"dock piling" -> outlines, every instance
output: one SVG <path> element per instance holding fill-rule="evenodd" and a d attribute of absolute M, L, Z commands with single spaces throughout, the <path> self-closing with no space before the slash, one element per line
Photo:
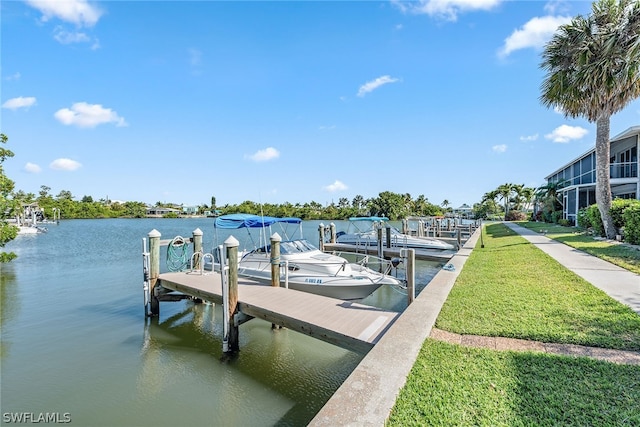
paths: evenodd
<path fill-rule="evenodd" d="M 415 248 L 403 249 L 404 253 L 403 256 L 406 260 L 406 272 L 407 286 L 408 304 L 410 304 L 414 301 L 415 297 Z"/>
<path fill-rule="evenodd" d="M 320 223 L 318 227 L 319 237 L 319 244 L 318 246 L 319 250 L 324 252 L 325 234 L 325 227 L 323 223 Z"/>
<path fill-rule="evenodd" d="M 271 253 L 270 257 L 271 265 L 271 286 L 276 287 L 280 287 L 280 243 L 282 239 L 277 232 L 270 237 L 271 243 Z"/>
<path fill-rule="evenodd" d="M 239 351 L 239 331 L 238 326 L 234 320 L 235 315 L 238 311 L 237 302 L 238 304 L 238 253 L 239 241 L 231 235 L 224 243 L 226 253 L 228 261 L 228 274 L 227 278 L 228 288 L 228 310 L 222 315 L 227 318 L 228 330 L 228 345 L 227 352 L 233 353 Z"/>
<path fill-rule="evenodd" d="M 150 316 L 158 316 L 160 307 L 157 293 L 155 288 L 157 283 L 160 272 L 160 241 L 161 233 L 154 229 L 148 233 L 149 243 L 150 264 L 149 267 L 149 282 L 150 304 Z"/>
<path fill-rule="evenodd" d="M 201 268 L 203 248 L 202 244 L 203 236 L 203 232 L 198 228 L 192 232 L 193 248 L 193 253 L 194 255 L 193 260 L 193 264 L 192 269 L 199 269 Z"/>

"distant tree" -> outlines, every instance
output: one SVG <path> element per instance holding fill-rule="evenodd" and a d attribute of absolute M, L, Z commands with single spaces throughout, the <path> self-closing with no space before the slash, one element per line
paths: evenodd
<path fill-rule="evenodd" d="M 92 196 L 89 196 L 85 195 L 81 200 L 82 203 L 93 203 L 93 199 Z"/>
<path fill-rule="evenodd" d="M 541 66 L 547 73 L 542 85 L 541 103 L 548 107 L 559 107 L 566 117 L 583 117 L 596 125 L 596 202 L 601 215 L 606 237 L 613 238 L 616 232 L 610 211 L 612 195 L 610 185 L 610 119 L 612 115 L 622 110 L 631 102 L 640 96 L 640 0 L 598 0 L 592 4 L 591 13 L 588 17 L 578 16 L 569 23 L 560 27 L 544 48 Z"/>
<path fill-rule="evenodd" d="M 15 185 L 13 181 L 6 176 L 2 165 L 6 159 L 14 156 L 13 152 L 0 146 L 0 247 L 4 247 L 8 242 L 13 240 L 17 235 L 18 228 L 8 223 L 5 219 L 9 218 L 17 207 L 17 203 L 11 196 Z M 17 257 L 16 253 L 0 251 L 0 263 L 4 263 L 9 262 Z M 8 137 L 4 134 L 0 132 L 0 143 L 5 145 L 8 141 Z"/>

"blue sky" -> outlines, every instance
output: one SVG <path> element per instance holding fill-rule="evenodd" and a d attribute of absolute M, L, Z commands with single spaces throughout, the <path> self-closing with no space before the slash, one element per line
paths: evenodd
<path fill-rule="evenodd" d="M 245 200 L 268 203 L 338 202 L 339 198 L 376 197 L 383 191 L 427 197 L 430 202 L 440 204 L 446 199 L 454 206 L 477 203 L 486 192 L 508 182 L 535 187 L 543 184 L 545 176 L 594 146 L 595 125 L 581 119 L 570 119 L 541 105 L 539 98 L 544 72 L 539 68 L 541 49 L 559 25 L 590 11 L 590 1 L 433 0 L 405 2 L 346 1 L 235 1 L 8 1 L 1 2 L 1 131 L 10 138 L 7 147 L 16 154 L 3 164 L 6 174 L 16 182 L 16 188 L 37 195 L 42 185 L 50 186 L 53 196 L 66 189 L 78 200 L 84 196 L 126 201 L 208 204 L 214 195 L 218 205 L 237 204 Z M 640 122 L 640 101 L 636 100 L 611 119 L 611 137 Z"/>

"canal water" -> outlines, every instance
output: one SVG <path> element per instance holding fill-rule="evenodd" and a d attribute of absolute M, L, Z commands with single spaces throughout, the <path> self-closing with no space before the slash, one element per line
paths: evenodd
<path fill-rule="evenodd" d="M 213 219 L 134 219 L 62 220 L 59 225 L 50 225 L 46 234 L 19 236 L 5 246 L 4 251 L 14 251 L 19 257 L 10 263 L 0 264 L 1 366 L 0 382 L 2 423 L 21 421 L 32 425 L 35 420 L 68 421 L 78 426 L 303 426 L 307 424 L 358 364 L 364 356 L 286 329 L 272 330 L 269 323 L 255 319 L 240 326 L 240 353 L 229 361 L 223 358 L 221 341 L 222 317 L 221 307 L 187 301 L 161 303 L 160 319 L 146 319 L 144 315 L 142 283 L 142 240 L 153 229 L 160 231 L 163 240 L 179 236 L 189 237 L 196 228 L 202 229 L 205 249 L 214 246 Z M 406 295 L 393 288 L 383 287 L 361 302 L 398 312 L 406 308 Z M 416 273 L 417 287 L 420 291 L 440 268 L 438 263 L 418 262 Z M 317 245 L 318 221 L 304 222 L 304 236 Z M 336 222 L 337 230 L 346 229 L 346 223 Z M 240 230 L 233 234 L 241 242 Z"/>

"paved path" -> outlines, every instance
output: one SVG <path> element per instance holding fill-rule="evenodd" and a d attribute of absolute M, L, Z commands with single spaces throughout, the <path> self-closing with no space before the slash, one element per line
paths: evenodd
<path fill-rule="evenodd" d="M 543 352 L 556 355 L 589 357 L 600 360 L 621 364 L 640 365 L 640 352 L 617 350 L 568 344 L 545 343 L 527 340 L 499 337 L 491 337 L 471 335 L 461 335 L 434 328 L 431 331 L 430 338 L 437 340 L 469 347 L 484 348 L 488 348 L 494 350 L 501 350 Z"/>
<path fill-rule="evenodd" d="M 509 222 L 503 223 L 567 268 L 605 292 L 610 296 L 620 302 L 629 306 L 633 310 L 640 315 L 640 275 L 634 273 L 591 255 L 549 238 L 536 232 Z"/>
<path fill-rule="evenodd" d="M 308 427 L 343 426 L 356 427 L 384 425 L 399 393 L 415 361 L 424 341 L 428 337 L 466 345 L 483 346 L 490 348 L 534 351 L 538 350 L 558 354 L 588 356 L 619 363 L 640 364 L 640 354 L 633 352 L 622 352 L 571 345 L 548 344 L 494 337 L 462 336 L 433 329 L 437 316 L 466 260 L 477 243 L 480 233 L 476 232 L 450 262 L 456 269 L 440 271 L 368 354 L 339 388 L 334 395 L 310 423 Z M 640 279 L 638 275 L 619 268 L 589 255 L 514 224 L 505 223 L 538 247 L 572 270 L 620 301 L 630 305 L 640 315 Z"/>

